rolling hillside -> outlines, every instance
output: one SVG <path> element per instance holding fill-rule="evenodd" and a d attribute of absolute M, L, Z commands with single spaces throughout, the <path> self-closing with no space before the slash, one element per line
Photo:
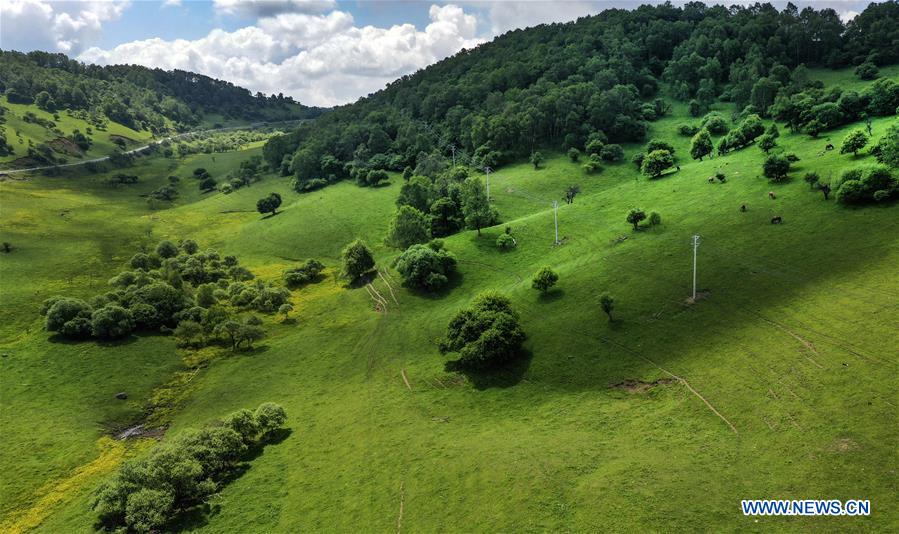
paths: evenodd
<path fill-rule="evenodd" d="M 431 295 L 403 286 L 391 263 L 401 252 L 383 243 L 403 180 L 397 172 L 381 187 L 361 188 L 347 181 L 300 195 L 277 172 L 229 194 L 200 193 L 191 175 L 197 167 L 222 177 L 262 148 L 173 160 L 154 156 L 139 159 L 126 172 L 140 176 L 136 184 L 110 188 L 107 179 L 119 169 L 93 175 L 73 171 L 0 182 L 0 240 L 11 243 L 14 251 L 0 256 L 3 284 L 0 434 L 6 436 L 0 511 L 3 531 L 90 532 L 96 517 L 89 507 L 92 492 L 129 456 L 144 456 L 155 439 L 112 440 L 109 436 L 150 416 L 170 436 L 242 408 L 273 400 L 287 409 L 289 436 L 265 447 L 207 508 L 182 516 L 172 529 L 207 531 L 581 531 L 680 530 L 890 531 L 899 521 L 895 511 L 897 324 L 899 225 L 895 201 L 847 208 L 803 183 L 805 172 L 829 175 L 876 163 L 867 148 L 857 156 L 824 150 L 864 124 L 852 122 L 813 137 L 782 130 L 778 149 L 798 156 L 785 182 L 771 183 L 761 175 L 765 154 L 754 144 L 702 162 L 689 159 L 690 138 L 678 134 L 679 124 L 692 121 L 685 103 L 675 103 L 667 115 L 650 124 L 648 136 L 672 143 L 680 168 L 650 181 L 629 160 L 644 143 L 624 143 L 624 159 L 592 175 L 550 147 L 540 168 L 518 160 L 490 175 L 491 196 L 502 222 L 481 232 L 466 230 L 443 239 L 460 272 L 447 290 Z M 179 348 L 172 336 L 140 333 L 115 342 L 65 341 L 49 335 L 37 310 L 54 293 L 86 298 L 101 292 L 135 252 L 187 237 L 223 255 L 234 255 L 261 279 L 280 283 L 282 271 L 312 257 L 325 263 L 324 279 L 292 292 L 293 320 L 262 313 L 267 336 L 252 350 L 233 352 L 225 347 Z M 435 344 L 456 312 L 487 288 L 509 295 L 527 334 L 523 359 L 492 373 L 450 373 Z M 865 518 L 744 518 L 738 510 L 741 498 L 870 498 L 875 513 Z M 387 304 L 376 307 L 368 290 L 347 286 L 338 276 L 341 249 L 357 236 L 368 242 L 385 277 L 372 282 Z M 167 175 L 181 176 L 178 199 L 153 210 L 142 196 L 167 183 Z M 634 231 L 624 217 L 633 206 L 661 213 L 661 224 Z M 546 264 L 560 274 L 559 284 L 544 296 L 531 288 L 531 276 Z M 554 245 L 552 200 L 561 201 L 568 185 L 580 185 L 581 193 L 558 210 L 561 245 Z M 868 87 L 845 70 L 812 72 L 830 85 Z M 261 216 L 255 209 L 257 199 L 272 192 L 285 199 L 277 216 Z M 698 254 L 699 302 L 690 303 L 693 234 L 702 236 Z M 881 139 L 897 121 L 895 116 L 873 118 L 871 139 Z M 608 322 L 598 304 L 601 293 L 615 295 L 615 322 Z M 518 245 L 502 252 L 495 242 L 508 226 Z M 718 102 L 712 108 L 729 116 L 732 105 Z M 881 71 L 896 82 L 898 72 L 892 66 Z M 727 181 L 707 180 L 720 171 Z"/>

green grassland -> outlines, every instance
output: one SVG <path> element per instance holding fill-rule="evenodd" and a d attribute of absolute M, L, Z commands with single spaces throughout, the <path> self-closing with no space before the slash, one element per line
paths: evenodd
<path fill-rule="evenodd" d="M 213 502 L 212 513 L 184 524 L 185 529 L 220 532 L 373 531 L 569 531 L 766 530 L 887 531 L 897 529 L 896 349 L 899 345 L 899 218 L 896 205 L 844 208 L 810 190 L 800 177 L 807 171 L 836 175 L 846 168 L 873 163 L 873 157 L 820 153 L 828 141 L 836 143 L 857 124 L 812 138 L 782 131 L 779 144 L 800 157 L 787 183 L 771 184 L 761 176 L 762 152 L 754 146 L 703 162 L 689 161 L 689 138 L 676 135 L 676 125 L 689 120 L 677 105 L 672 116 L 652 124 L 651 136 L 673 142 L 682 169 L 648 181 L 627 160 L 640 146 L 626 146 L 626 160 L 590 177 L 560 154 L 550 153 L 541 170 L 523 162 L 491 174 L 491 195 L 504 221 L 478 235 L 470 230 L 444 240 L 459 262 L 460 276 L 450 290 L 432 297 L 393 284 L 387 312 L 376 312 L 366 290 L 346 288 L 335 276 L 341 247 L 358 236 L 370 243 L 382 268 L 399 254 L 382 243 L 402 179 L 372 190 L 343 183 L 300 196 L 275 175 L 230 194 L 201 194 L 188 174 L 200 165 L 218 177 L 260 149 L 175 160 L 140 158 L 133 171 L 140 183 L 111 189 L 101 176 L 75 173 L 0 182 L 0 239 L 13 243 L 15 252 L 0 257 L 4 304 L 0 324 L 0 432 L 4 437 L 0 524 L 15 532 L 26 514 L 44 532 L 90 532 L 94 521 L 88 497 L 106 474 L 74 478 L 77 468 L 98 458 L 98 439 L 138 418 L 150 393 L 199 356 L 163 336 L 144 336 L 119 344 L 57 342 L 42 331 L 37 309 L 43 298 L 60 293 L 84 297 L 96 293 L 133 253 L 164 238 L 191 238 L 224 254 L 233 254 L 262 278 L 277 279 L 284 268 L 314 257 L 327 264 L 327 279 L 293 293 L 296 323 L 265 317 L 268 337 L 255 352 L 218 353 L 196 373 L 170 422 L 170 433 L 267 400 L 286 406 L 292 434 L 269 448 Z M 528 334 L 526 358 L 503 373 L 465 377 L 447 372 L 434 343 L 453 314 L 486 288 L 509 294 Z M 745 498 L 867 498 L 874 511 L 868 518 L 743 518 L 738 503 Z M 180 198 L 167 209 L 152 209 L 141 196 L 165 183 L 168 174 L 181 175 Z M 635 205 L 661 214 L 663 225 L 634 232 L 624 218 Z M 560 284 L 544 297 L 530 287 L 530 276 L 545 264 L 560 273 Z M 573 183 L 583 188 L 573 203 L 558 210 L 561 245 L 554 245 L 552 203 Z M 689 306 L 693 234 L 702 235 L 697 271 L 704 298 Z M 274 191 L 286 199 L 278 216 L 264 218 L 254 211 L 256 199 Z M 616 296 L 616 322 L 608 324 L 597 303 L 604 291 Z M 509 224 L 518 248 L 500 253 L 494 242 Z M 615 386 L 626 380 L 652 381 L 675 378 L 635 391 Z M 897 119 L 884 117 L 873 122 L 875 140 Z M 53 487 L 67 489 L 57 503 L 40 499 Z M 706 181 L 718 169 L 728 175 L 725 184 Z M 391 289 L 380 278 L 374 286 L 387 297 Z M 118 390 L 130 393 L 127 402 L 113 398 Z"/>
<path fill-rule="evenodd" d="M 54 119 L 54 114 L 43 110 L 34 105 L 28 105 L 9 103 L 5 97 L 0 97 L 0 104 L 8 110 L 5 115 L 6 121 L 0 128 L 4 128 L 8 144 L 13 148 L 14 153 L 0 157 L 0 163 L 7 163 L 26 156 L 30 142 L 35 146 L 55 140 L 60 136 L 40 124 L 25 121 L 24 117 L 27 112 L 32 112 L 38 118 L 54 122 L 59 130 L 69 137 L 76 128 L 85 134 L 89 128 L 93 130 L 93 134 L 89 136 L 93 142 L 87 151 L 65 155 L 57 154 L 71 162 L 105 156 L 114 152 L 118 147 L 112 141 L 115 136 L 124 137 L 129 148 L 141 145 L 152 138 L 150 131 L 137 131 L 116 122 L 109 121 L 104 130 L 100 130 L 87 121 L 72 116 L 66 111 L 58 111 L 59 120 Z"/>

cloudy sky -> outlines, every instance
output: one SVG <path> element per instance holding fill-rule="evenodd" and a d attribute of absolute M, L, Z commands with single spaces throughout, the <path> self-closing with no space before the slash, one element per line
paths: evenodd
<path fill-rule="evenodd" d="M 103 64 L 132 63 L 167 69 L 175 68 L 198 72 L 269 94 L 283 92 L 306 104 L 325 106 L 346 103 L 384 87 L 386 83 L 509 30 L 547 22 L 568 21 L 612 7 L 632 7 L 654 1 L 611 0 L 599 1 L 461 0 L 449 4 L 430 1 L 320 0 L 114 0 L 98 1 L 0 0 L 0 49 L 60 51 L 85 62 Z M 855 0 L 794 1 L 799 6 L 833 7 L 846 19 L 861 11 L 868 2 Z"/>

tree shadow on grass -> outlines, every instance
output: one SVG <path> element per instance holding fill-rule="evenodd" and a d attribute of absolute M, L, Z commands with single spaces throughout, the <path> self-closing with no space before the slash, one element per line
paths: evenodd
<path fill-rule="evenodd" d="M 453 372 L 465 375 L 477 390 L 485 390 L 491 388 L 510 388 L 521 382 L 530 367 L 534 355 L 529 349 L 522 349 L 517 358 L 504 364 L 481 369 L 472 369 L 461 365 L 458 360 L 448 361 L 444 367 L 447 372 Z"/>
<path fill-rule="evenodd" d="M 457 271 L 449 275 L 447 284 L 437 290 L 431 291 L 422 288 L 411 286 L 404 282 L 403 286 L 416 296 L 430 300 L 440 300 L 446 297 L 454 289 L 461 286 L 465 276 L 457 270 Z"/>
<path fill-rule="evenodd" d="M 538 297 L 540 302 L 545 303 L 551 303 L 557 301 L 565 296 L 565 290 L 561 288 L 554 288 L 556 289 L 551 289 L 546 292 L 541 292 Z"/>
<path fill-rule="evenodd" d="M 269 213 L 268 215 L 262 217 L 260 220 L 264 220 L 272 218 L 278 215 L 280 215 L 284 213 L 284 210 L 280 211 L 282 212 Z"/>

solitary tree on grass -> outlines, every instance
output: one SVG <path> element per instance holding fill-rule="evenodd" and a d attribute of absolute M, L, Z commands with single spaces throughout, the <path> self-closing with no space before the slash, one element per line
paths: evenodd
<path fill-rule="evenodd" d="M 267 197 L 257 200 L 257 211 L 262 214 L 269 213 L 273 215 L 277 212 L 277 208 L 281 205 L 282 201 L 281 196 L 277 193 L 270 193 Z"/>
<path fill-rule="evenodd" d="M 358 239 L 348 245 L 342 252 L 343 264 L 343 275 L 351 281 L 357 280 L 374 269 L 375 263 L 372 253 L 365 243 Z"/>
<path fill-rule="evenodd" d="M 531 154 L 530 161 L 534 166 L 534 169 L 537 170 L 543 161 L 543 155 L 538 151 L 536 151 Z"/>
<path fill-rule="evenodd" d="M 674 158 L 671 152 L 667 150 L 655 150 L 646 155 L 643 161 L 641 170 L 643 174 L 652 178 L 656 178 L 662 174 L 662 172 L 674 165 Z"/>
<path fill-rule="evenodd" d="M 707 130 L 703 129 L 692 137 L 690 153 L 692 158 L 702 161 L 703 157 L 709 155 L 713 148 L 711 136 Z"/>
<path fill-rule="evenodd" d="M 638 230 L 638 224 L 645 219 L 646 219 L 646 215 L 645 211 L 639 208 L 632 208 L 629 212 L 626 220 L 633 225 L 634 230 Z"/>
<path fill-rule="evenodd" d="M 841 145 L 840 152 L 842 154 L 851 152 L 856 157 L 857 153 L 867 145 L 868 141 L 867 135 L 861 130 L 852 130 L 843 140 Z"/>
<path fill-rule="evenodd" d="M 612 313 L 614 309 L 614 298 L 607 294 L 603 294 L 600 298 L 600 303 L 602 311 L 607 315 L 610 322 L 613 321 Z"/>
<path fill-rule="evenodd" d="M 557 273 L 553 271 L 550 267 L 544 266 L 536 273 L 532 281 L 532 288 L 539 290 L 544 294 L 557 283 L 559 277 Z"/>

